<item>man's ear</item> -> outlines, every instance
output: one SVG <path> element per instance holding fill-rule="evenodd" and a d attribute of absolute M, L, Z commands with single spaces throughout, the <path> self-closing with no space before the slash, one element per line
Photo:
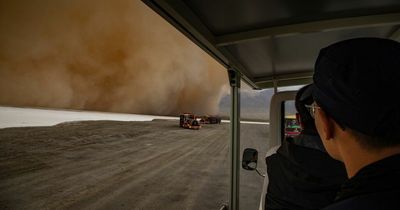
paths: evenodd
<path fill-rule="evenodd" d="M 326 113 L 321 109 L 317 109 L 319 116 L 320 125 L 323 132 L 323 136 L 320 137 L 324 139 L 325 140 L 329 140 L 333 138 L 334 136 L 334 123 L 333 119 L 332 119 L 326 115 Z"/>

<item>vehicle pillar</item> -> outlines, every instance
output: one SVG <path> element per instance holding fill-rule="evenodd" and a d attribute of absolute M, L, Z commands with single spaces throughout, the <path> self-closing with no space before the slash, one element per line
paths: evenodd
<path fill-rule="evenodd" d="M 228 69 L 228 73 L 231 90 L 231 102 L 230 125 L 231 125 L 230 129 L 231 133 L 230 138 L 230 148 L 229 152 L 230 156 L 230 191 L 229 210 L 239 210 L 239 194 L 240 156 L 240 91 L 241 75 L 236 71 L 232 69 Z"/>

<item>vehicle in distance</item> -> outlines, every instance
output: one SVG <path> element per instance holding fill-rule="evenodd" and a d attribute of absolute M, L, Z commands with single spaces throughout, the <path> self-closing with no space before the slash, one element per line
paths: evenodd
<path fill-rule="evenodd" d="M 180 127 L 184 128 L 197 130 L 201 128 L 201 126 L 198 120 L 197 120 L 195 115 L 191 113 L 185 113 L 180 115 Z"/>
<path fill-rule="evenodd" d="M 301 127 L 298 122 L 295 115 L 287 115 L 289 116 L 285 116 L 285 137 L 294 137 L 300 134 L 301 130 Z"/>
<path fill-rule="evenodd" d="M 220 124 L 221 122 L 221 117 L 217 116 L 213 116 L 205 115 L 206 116 L 201 116 L 200 123 L 203 124 Z"/>

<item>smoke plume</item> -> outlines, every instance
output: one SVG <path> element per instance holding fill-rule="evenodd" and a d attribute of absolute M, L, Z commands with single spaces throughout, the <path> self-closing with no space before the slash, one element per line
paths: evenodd
<path fill-rule="evenodd" d="M 212 114 L 218 112 L 219 100 L 226 88 L 227 76 L 222 67 L 139 0 L 56 0 L 11 0 L 0 0 L 0 104 L 5 105 L 65 108 L 119 112 L 171 115 L 186 111 Z"/>

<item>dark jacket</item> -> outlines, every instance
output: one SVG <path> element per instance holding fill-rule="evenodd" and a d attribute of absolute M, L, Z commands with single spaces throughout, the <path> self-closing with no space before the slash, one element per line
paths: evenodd
<path fill-rule="evenodd" d="M 267 210 L 282 209 L 319 209 L 326 206 L 334 201 L 336 194 L 340 188 L 341 184 L 347 179 L 345 169 L 342 163 L 331 158 L 325 151 L 318 135 L 309 135 L 301 134 L 297 137 L 293 138 L 289 138 L 283 142 L 281 147 L 277 151 L 277 153 L 266 158 L 267 170 L 269 181 L 267 190 L 265 206 Z"/>
<path fill-rule="evenodd" d="M 325 210 L 370 210 L 374 209 L 391 210 L 400 210 L 400 155 L 394 155 L 369 165 L 363 168 L 353 177 L 344 183 L 336 199 L 335 203 L 323 209 Z"/>

